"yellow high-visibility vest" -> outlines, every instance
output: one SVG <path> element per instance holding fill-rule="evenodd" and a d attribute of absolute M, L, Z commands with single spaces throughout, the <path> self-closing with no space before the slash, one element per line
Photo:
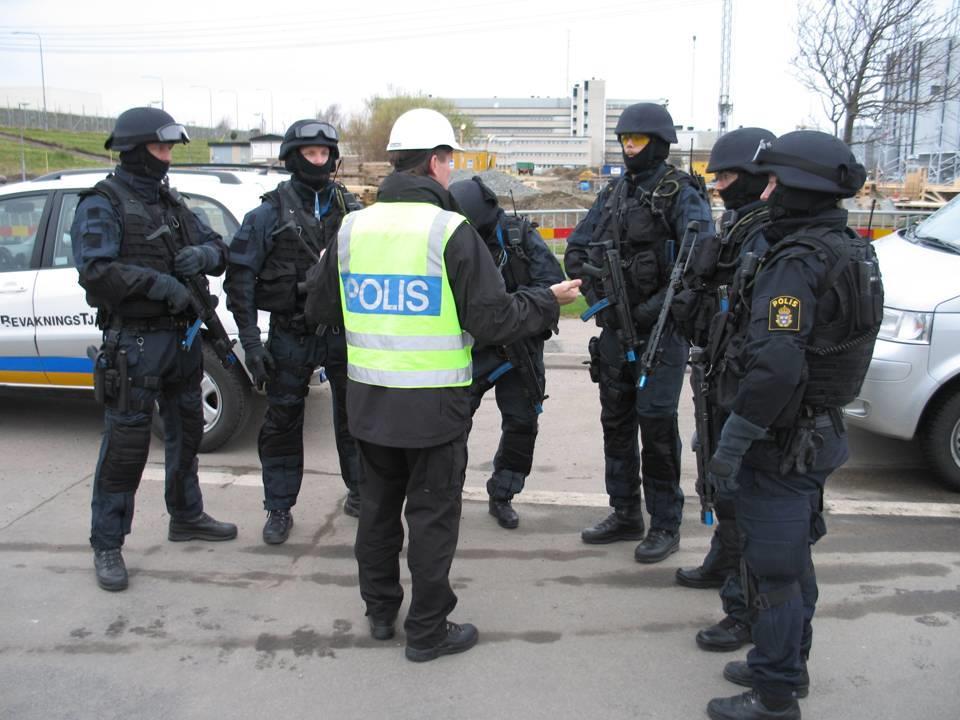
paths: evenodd
<path fill-rule="evenodd" d="M 454 298 L 446 273 L 443 256 L 446 243 L 459 225 L 466 221 L 463 216 L 426 203 L 392 203 L 378 202 L 368 208 L 347 214 L 338 235 L 338 259 L 340 292 L 347 346 L 348 377 L 360 383 L 395 388 L 418 388 L 468 386 L 472 380 L 472 337 L 461 328 Z"/>

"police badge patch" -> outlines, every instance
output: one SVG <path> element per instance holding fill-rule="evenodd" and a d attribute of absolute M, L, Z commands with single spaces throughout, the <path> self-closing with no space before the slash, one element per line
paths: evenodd
<path fill-rule="evenodd" d="M 798 332 L 800 328 L 800 317 L 801 303 L 797 298 L 790 296 L 779 296 L 772 299 L 770 303 L 768 325 L 768 331 L 789 331 Z"/>

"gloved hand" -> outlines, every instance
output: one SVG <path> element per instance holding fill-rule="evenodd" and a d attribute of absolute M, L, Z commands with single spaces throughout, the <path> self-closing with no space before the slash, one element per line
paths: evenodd
<path fill-rule="evenodd" d="M 212 248 L 208 248 L 203 246 L 189 246 L 183 248 L 178 251 L 174 259 L 174 269 L 177 274 L 183 277 L 190 277 L 205 271 L 212 266 L 215 261 L 211 257 L 215 252 Z"/>
<path fill-rule="evenodd" d="M 172 276 L 165 274 L 159 274 L 147 294 L 148 299 L 166 301 L 170 312 L 175 315 L 183 312 L 189 307 L 191 302 L 189 293 L 182 283 Z"/>
<path fill-rule="evenodd" d="M 753 441 L 761 439 L 766 436 L 766 429 L 755 425 L 737 414 L 731 413 L 724 424 L 718 443 L 716 451 L 707 466 L 707 479 L 719 493 L 734 494 L 739 487 L 737 478 L 743 458 Z"/>
<path fill-rule="evenodd" d="M 245 364 L 252 377 L 255 386 L 259 389 L 263 389 L 266 382 L 275 370 L 276 366 L 273 357 L 263 344 L 245 350 Z"/>

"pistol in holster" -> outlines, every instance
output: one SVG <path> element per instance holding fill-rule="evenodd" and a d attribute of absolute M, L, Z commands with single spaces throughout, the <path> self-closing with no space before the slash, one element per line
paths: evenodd
<path fill-rule="evenodd" d="M 121 412 L 129 411 L 130 396 L 129 392 L 130 384 L 127 353 L 125 349 L 117 349 L 117 343 L 115 338 L 111 338 L 108 333 L 103 344 L 99 349 L 94 346 L 88 346 L 87 355 L 93 360 L 94 390 L 94 397 L 98 403 L 116 408 Z"/>

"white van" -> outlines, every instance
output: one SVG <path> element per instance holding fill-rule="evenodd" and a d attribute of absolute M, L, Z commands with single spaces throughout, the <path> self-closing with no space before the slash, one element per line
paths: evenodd
<path fill-rule="evenodd" d="M 884 317 L 870 366 L 859 397 L 844 410 L 851 425 L 882 435 L 903 439 L 917 439 L 929 461 L 949 488 L 960 491 L 960 200 L 959 196 L 916 226 L 887 236 L 875 242 L 885 289 Z"/>
<path fill-rule="evenodd" d="M 67 171 L 24 182 L 0 187 L 0 386 L 26 388 L 93 389 L 92 362 L 87 356 L 86 347 L 100 344 L 101 334 L 95 325 L 95 310 L 86 305 L 84 291 L 79 285 L 71 247 L 70 230 L 80 194 L 106 176 L 106 171 Z M 188 205 L 200 214 L 228 243 L 238 229 L 244 214 L 260 204 L 260 196 L 273 189 L 287 174 L 259 169 L 174 169 L 169 174 L 171 185 L 181 191 Z M 244 427 L 250 413 L 251 382 L 241 362 L 225 370 L 211 349 L 204 345 L 203 411 L 205 423 L 201 451 L 211 451 L 221 446 Z M 221 278 L 210 278 L 210 289 L 219 299 L 218 314 L 228 334 L 237 337 L 237 327 L 226 307 Z M 259 323 L 262 330 L 268 326 L 266 314 Z M 242 350 L 238 344 L 234 349 L 242 361 Z"/>

